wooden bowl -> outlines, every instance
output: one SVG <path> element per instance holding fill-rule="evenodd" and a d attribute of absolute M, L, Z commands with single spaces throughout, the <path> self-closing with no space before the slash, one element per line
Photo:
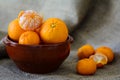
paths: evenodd
<path fill-rule="evenodd" d="M 19 43 L 12 41 L 7 35 L 4 39 L 3 37 L 3 43 L 5 44 L 7 52 L 9 57 L 13 60 L 20 70 L 31 73 L 48 73 L 56 70 L 64 61 L 68 56 L 70 52 L 70 43 L 74 42 L 73 41 L 73 39 L 70 35 L 68 38 L 65 42 L 54 44 L 48 44 L 32 45 L 25 45 L 17 44 Z"/>

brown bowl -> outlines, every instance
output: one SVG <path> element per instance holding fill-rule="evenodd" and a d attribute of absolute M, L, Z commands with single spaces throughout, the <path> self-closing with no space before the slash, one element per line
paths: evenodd
<path fill-rule="evenodd" d="M 68 56 L 70 51 L 70 43 L 73 42 L 73 39 L 70 35 L 68 38 L 65 42 L 54 44 L 48 44 L 32 45 L 25 45 L 17 44 L 19 43 L 12 41 L 7 35 L 4 39 L 3 37 L 3 43 L 6 45 L 6 49 L 9 57 L 13 60 L 20 70 L 31 73 L 48 73 L 56 70 L 63 62 Z"/>

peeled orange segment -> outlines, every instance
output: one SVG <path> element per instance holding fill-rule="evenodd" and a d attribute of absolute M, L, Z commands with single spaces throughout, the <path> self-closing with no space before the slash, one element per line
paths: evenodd
<path fill-rule="evenodd" d="M 38 13 L 32 10 L 27 10 L 25 11 L 21 11 L 18 16 L 19 22 L 20 25 L 22 29 L 27 30 L 34 30 L 39 27 L 40 27 L 41 23 L 42 25 L 42 21 L 43 19 L 41 18 L 43 17 L 38 14 L 36 14 Z"/>
<path fill-rule="evenodd" d="M 97 53 L 101 53 L 107 56 L 108 60 L 108 63 L 112 62 L 114 59 L 114 53 L 112 49 L 106 46 L 100 46 L 102 47 L 98 47 L 96 50 Z"/>
<path fill-rule="evenodd" d="M 105 55 L 100 53 L 96 53 L 95 55 L 90 56 L 90 59 L 93 59 L 96 63 L 98 68 L 103 67 L 106 63 L 107 65 L 108 59 L 106 55 L 105 57 Z"/>

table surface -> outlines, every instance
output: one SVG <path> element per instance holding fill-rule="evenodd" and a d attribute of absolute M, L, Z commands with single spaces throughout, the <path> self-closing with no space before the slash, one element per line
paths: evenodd
<path fill-rule="evenodd" d="M 19 70 L 13 62 L 12 60 L 8 59 L 4 59 L 0 60 L 0 80 L 43 80 L 68 80 L 66 79 L 71 80 L 120 80 L 120 63 L 119 65 L 120 59 L 120 16 L 120 8 L 119 3 L 120 5 L 120 0 L 100 0 L 102 1 L 96 0 L 92 0 L 97 3 L 92 7 L 95 9 L 88 12 L 87 17 L 89 19 L 84 19 L 83 23 L 77 28 L 76 29 L 72 35 L 74 38 L 74 42 L 75 43 L 71 44 L 71 51 L 69 56 L 65 61 L 60 67 L 58 70 L 52 73 L 46 74 L 38 74 L 40 75 L 34 74 L 26 73 Z M 108 46 L 113 49 L 113 50 L 115 54 L 115 58 L 113 62 L 113 63 L 107 65 L 102 69 L 98 69 L 95 75 L 90 76 L 86 76 L 78 75 L 76 72 L 75 67 L 78 60 L 77 55 L 76 57 L 76 52 L 78 48 L 79 47 L 86 43 L 90 43 L 92 45 L 96 48 L 103 45 Z M 16 3 L 16 0 L 0 0 L 0 40 L 1 39 L 6 35 L 6 32 L 3 36 L 3 33 L 1 31 L 3 31 L 7 32 L 7 27 L 10 21 L 14 19 L 20 10 L 24 9 L 28 9 L 28 6 L 26 5 L 21 6 L 21 4 L 26 2 L 24 0 L 20 1 L 21 3 L 15 4 L 13 3 Z M 33 9 L 37 10 L 38 8 L 35 9 L 35 5 L 32 5 L 33 4 L 31 0 L 29 2 L 28 0 L 29 6 L 31 4 L 31 9 Z"/>

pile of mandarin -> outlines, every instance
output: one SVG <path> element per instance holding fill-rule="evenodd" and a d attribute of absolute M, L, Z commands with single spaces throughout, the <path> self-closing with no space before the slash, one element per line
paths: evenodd
<path fill-rule="evenodd" d="M 76 69 L 77 73 L 84 75 L 90 75 L 95 73 L 97 69 L 98 68 L 102 68 L 107 64 L 112 62 L 114 58 L 114 54 L 111 48 L 110 48 L 106 46 L 97 47 L 99 48 L 95 49 L 94 48 L 92 45 L 88 44 L 85 44 L 87 45 L 84 45 L 78 49 L 77 55 L 79 59 L 78 63 L 77 61 Z"/>
<path fill-rule="evenodd" d="M 17 18 L 10 22 L 9 26 L 8 27 L 8 35 L 10 39 L 19 43 L 19 44 L 32 45 L 37 45 L 41 43 L 41 42 L 48 43 L 58 43 L 66 41 L 66 40 L 68 36 L 68 29 L 65 23 L 61 19 L 57 18 L 50 18 L 45 21 L 43 21 L 43 17 L 36 12 L 32 10 L 28 10 L 24 11 L 21 11 L 18 16 Z"/>
<path fill-rule="evenodd" d="M 10 22 L 9 26 L 8 27 L 8 35 L 10 39 L 14 41 L 20 43 L 18 44 L 33 45 L 38 45 L 43 42 L 44 43 L 58 43 L 66 41 L 66 40 L 68 36 L 68 29 L 65 23 L 65 22 L 58 18 L 50 18 L 45 21 L 43 21 L 43 17 L 36 12 L 32 10 L 28 10 L 24 11 L 21 11 L 18 16 L 17 18 Z M 108 48 L 110 47 L 102 46 L 100 47 L 95 50 L 90 44 L 86 44 L 78 49 L 78 53 L 77 53 L 79 60 L 76 66 L 76 69 L 79 74 L 86 75 L 94 74 L 96 72 L 97 68 L 101 68 L 102 67 L 108 63 L 112 62 L 114 58 L 114 54 L 112 50 L 112 49 Z"/>

